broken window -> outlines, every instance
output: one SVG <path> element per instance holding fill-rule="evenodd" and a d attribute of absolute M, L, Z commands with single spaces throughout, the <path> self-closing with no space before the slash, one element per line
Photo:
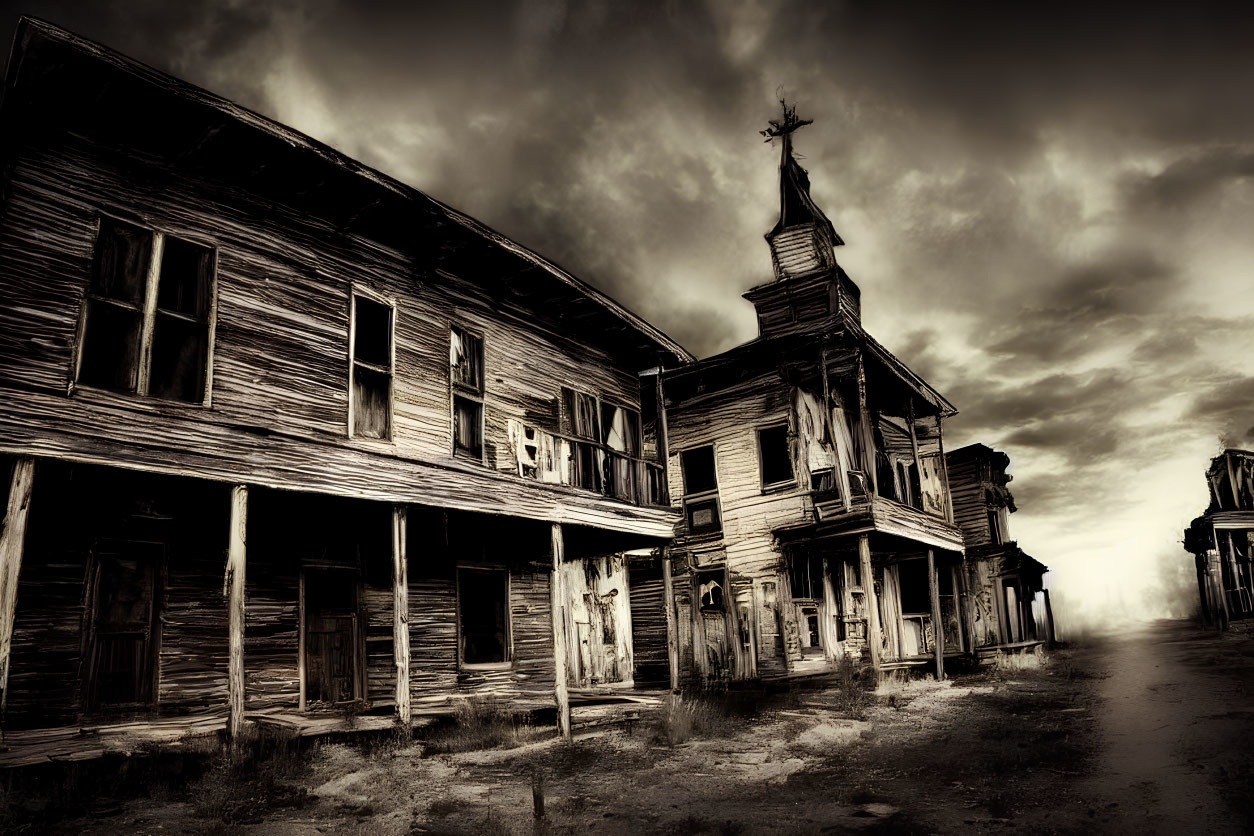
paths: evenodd
<path fill-rule="evenodd" d="M 987 517 L 989 533 L 989 543 L 996 545 L 1003 543 L 1003 534 L 1001 528 L 1001 515 L 999 509 L 989 509 L 987 512 Z"/>
<path fill-rule="evenodd" d="M 685 495 L 684 506 L 688 532 L 692 535 L 714 534 L 721 531 L 721 521 L 717 490 L 717 484 L 713 445 L 707 445 L 684 451 L 680 454 Z"/>
<path fill-rule="evenodd" d="M 620 499 L 636 500 L 640 465 L 641 438 L 640 416 L 638 411 L 602 402 L 601 408 L 601 441 L 605 448 L 605 480 L 607 492 Z"/>
<path fill-rule="evenodd" d="M 585 489 L 597 491 L 602 490 L 600 436 L 597 402 L 596 397 L 562 386 L 561 426 L 564 431 L 575 438 L 570 441 L 571 451 L 571 484 Z"/>
<path fill-rule="evenodd" d="M 452 403 L 454 454 L 479 461 L 483 461 L 484 379 L 484 351 L 482 338 L 454 325 L 450 333 L 450 370 L 452 385 Z"/>
<path fill-rule="evenodd" d="M 509 662 L 508 572 L 502 569 L 458 568 L 458 604 L 460 661 L 465 665 L 493 664 Z"/>
<path fill-rule="evenodd" d="M 761 483 L 763 488 L 775 487 L 794 483 L 793 471 L 787 423 L 775 426 L 759 429 L 757 435 Z"/>
<path fill-rule="evenodd" d="M 706 572 L 698 574 L 697 581 L 700 608 L 702 612 L 723 612 L 725 607 L 725 598 L 723 584 L 723 573 L 721 569 L 714 572 Z"/>
<path fill-rule="evenodd" d="M 211 248 L 111 218 L 102 217 L 93 261 L 91 281 L 86 293 L 76 380 L 77 384 L 192 403 L 202 403 L 207 396 L 213 275 L 215 255 Z"/>
<path fill-rule="evenodd" d="M 351 330 L 351 412 L 350 433 L 355 436 L 384 439 L 390 438 L 393 370 L 393 334 L 394 308 L 390 305 L 365 296 L 353 294 L 352 301 L 353 326 Z"/>

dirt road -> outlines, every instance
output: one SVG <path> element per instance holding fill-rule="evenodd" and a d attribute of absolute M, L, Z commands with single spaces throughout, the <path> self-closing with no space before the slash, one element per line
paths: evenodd
<path fill-rule="evenodd" d="M 1250 758 L 1254 727 L 1254 655 L 1254 638 L 1238 634 L 1223 636 L 1205 633 L 1188 622 L 1158 622 L 1135 628 L 1082 654 L 1075 663 L 1108 674 L 1099 685 L 1095 721 L 1101 744 L 1092 775 L 1081 790 L 1101 806 L 1100 822 L 1107 832 L 1166 833 L 1246 833 L 1251 829 Z"/>

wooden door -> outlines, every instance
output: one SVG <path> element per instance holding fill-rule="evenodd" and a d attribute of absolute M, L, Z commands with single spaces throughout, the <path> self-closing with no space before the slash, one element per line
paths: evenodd
<path fill-rule="evenodd" d="M 146 705 L 154 701 L 159 643 L 159 612 L 165 551 L 160 543 L 121 541 L 100 541 L 93 552 L 90 589 L 87 700 L 89 709 Z"/>
<path fill-rule="evenodd" d="M 352 569 L 311 567 L 305 569 L 303 587 L 304 631 L 304 690 L 306 707 L 350 702 L 362 696 L 358 602 L 358 573 Z"/>

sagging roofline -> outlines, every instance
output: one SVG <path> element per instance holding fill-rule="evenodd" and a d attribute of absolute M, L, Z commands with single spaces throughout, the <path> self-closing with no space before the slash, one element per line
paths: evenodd
<path fill-rule="evenodd" d="M 21 63 L 34 39 L 41 38 L 64 45 L 191 103 L 208 107 L 237 122 L 262 132 L 405 200 L 417 203 L 542 271 L 593 302 L 680 364 L 692 363 L 697 357 L 672 338 L 603 292 L 525 246 L 418 189 L 359 161 L 301 132 L 219 95 L 36 17 L 23 15 L 18 20 L 5 71 L 5 98 L 16 82 Z M 0 99 L 0 114 L 5 111 Z"/>

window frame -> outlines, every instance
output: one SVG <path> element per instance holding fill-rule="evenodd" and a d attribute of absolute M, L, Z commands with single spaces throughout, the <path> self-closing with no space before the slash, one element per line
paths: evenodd
<path fill-rule="evenodd" d="M 486 382 L 487 378 L 486 363 L 486 342 L 484 334 L 459 323 L 451 322 L 449 325 L 446 344 L 451 349 L 454 331 L 478 339 L 480 376 L 477 390 L 473 387 L 455 381 L 451 359 L 448 367 L 449 395 L 449 410 L 451 454 L 454 458 L 486 464 Z M 478 430 L 479 452 L 477 457 L 471 453 L 460 449 L 457 442 L 456 402 L 459 397 L 478 405 Z"/>
<path fill-rule="evenodd" d="M 371 289 L 354 283 L 350 286 L 349 301 L 348 359 L 347 432 L 349 438 L 390 443 L 394 438 L 396 341 L 395 337 L 398 309 L 394 299 Z M 354 395 L 356 371 L 358 365 L 377 373 L 385 373 L 388 377 L 387 418 L 387 433 L 381 437 L 359 435 L 356 425 L 356 404 Z M 388 366 L 385 370 L 377 364 L 356 359 L 357 303 L 358 297 L 389 308 L 388 343 Z"/>
<path fill-rule="evenodd" d="M 797 475 L 797 469 L 792 459 L 790 446 L 788 442 L 789 430 L 789 425 L 787 421 L 782 421 L 756 427 L 754 431 L 757 456 L 760 488 L 762 493 L 771 493 L 796 487 L 798 482 Z M 789 464 L 790 475 L 788 479 L 771 482 L 766 482 L 766 470 L 762 442 L 763 432 L 784 429 L 785 455 Z"/>
<path fill-rule="evenodd" d="M 721 537 L 723 530 L 723 524 L 717 462 L 717 447 L 715 443 L 697 445 L 676 452 L 679 458 L 681 483 L 683 493 L 681 501 L 683 509 L 685 528 L 689 537 Z M 690 491 L 685 461 L 685 454 L 708 447 L 710 452 L 714 486 L 700 491 Z M 712 502 L 715 519 L 714 525 L 697 530 L 693 529 L 691 509 L 695 506 L 704 505 Z"/>
<path fill-rule="evenodd" d="M 457 562 L 454 566 L 454 578 L 456 633 L 456 657 L 458 669 L 464 671 L 476 671 L 509 670 L 513 668 L 514 656 L 513 637 L 514 639 L 512 604 L 512 574 L 507 566 L 467 562 Z M 499 662 L 468 663 L 464 661 L 464 652 L 462 610 L 462 571 L 499 572 L 504 576 L 504 593 L 505 635 L 503 643 L 504 660 Z"/>
<path fill-rule="evenodd" d="M 212 404 L 213 376 L 218 300 L 219 247 L 216 240 L 180 229 L 159 228 L 119 212 L 97 210 L 93 213 L 95 228 L 92 249 L 92 267 L 80 298 L 80 310 L 76 326 L 70 373 L 66 388 L 67 395 L 85 392 L 140 398 L 160 403 L 198 408 L 210 408 Z M 205 249 L 210 253 L 206 278 L 205 345 L 203 381 L 199 400 L 187 400 L 149 394 L 152 366 L 152 349 L 156 326 L 161 275 L 161 263 L 167 236 Z M 134 389 L 118 390 L 81 382 L 81 378 L 90 307 L 93 302 L 127 309 L 140 315 L 139 345 L 134 370 Z M 143 291 L 138 307 L 94 292 L 92 288 L 96 256 L 101 243 L 100 237 L 106 222 L 116 223 L 146 232 L 151 236 L 149 259 L 143 282 Z M 198 323 L 199 319 L 176 312 L 162 311 L 163 315 Z"/>

